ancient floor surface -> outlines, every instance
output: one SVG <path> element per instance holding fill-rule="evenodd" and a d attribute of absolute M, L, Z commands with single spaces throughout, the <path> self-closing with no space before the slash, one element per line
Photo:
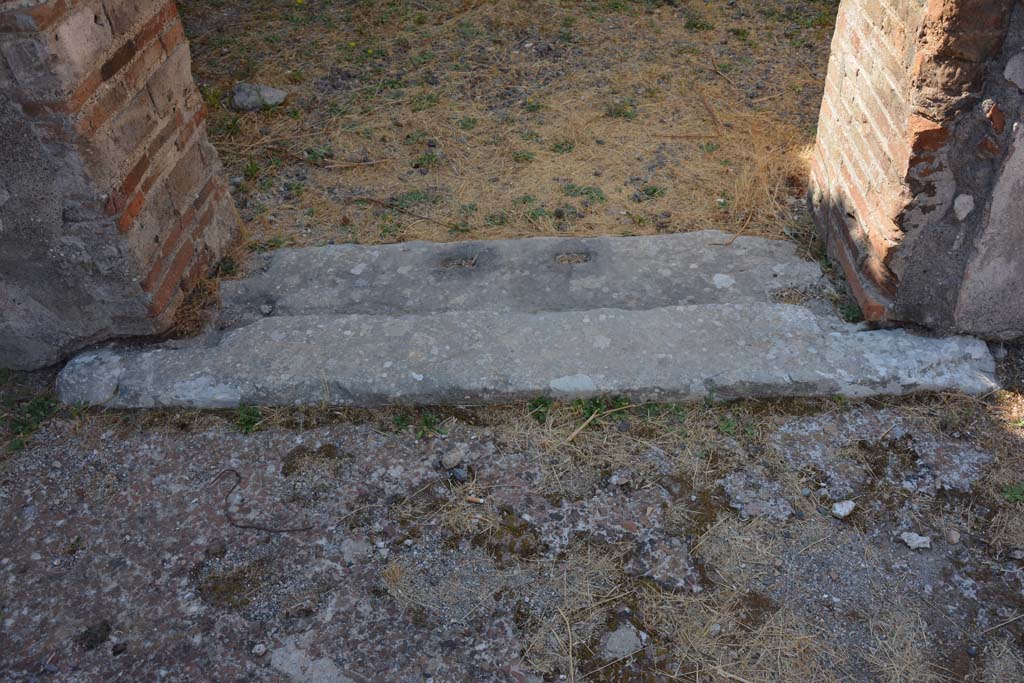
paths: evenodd
<path fill-rule="evenodd" d="M 834 402 L 631 407 L 611 402 L 411 413 L 279 414 L 164 413 L 63 415 L 46 423 L 23 449 L 4 460 L 0 492 L 0 679 L 26 681 L 796 681 L 1021 680 L 1024 601 L 1024 550 L 1021 506 L 999 482 L 1012 481 L 1022 430 L 994 419 L 977 399 L 935 397 L 874 406 Z M 854 500 L 853 513 L 840 520 L 831 506 Z M 910 532 L 929 539 L 930 548 L 909 548 Z"/>

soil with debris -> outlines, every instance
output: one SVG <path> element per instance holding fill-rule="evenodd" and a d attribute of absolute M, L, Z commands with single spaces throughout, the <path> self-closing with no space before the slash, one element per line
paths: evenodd
<path fill-rule="evenodd" d="M 422 239 L 445 241 L 541 235 L 649 234 L 714 228 L 779 237 L 806 234 L 804 203 L 807 149 L 813 142 L 837 0 L 736 0 L 725 2 L 642 0 L 538 0 L 394 2 L 248 0 L 244 3 L 178 0 L 193 51 L 193 68 L 210 112 L 210 135 L 232 177 L 233 193 L 249 231 L 251 249 L 340 242 L 378 243 Z M 239 112 L 231 95 L 240 84 L 277 87 L 288 94 L 284 104 Z"/>
<path fill-rule="evenodd" d="M 316 681 L 861 681 L 1020 680 L 1024 675 L 1024 506 L 1001 483 L 1020 476 L 1020 402 L 1004 395 L 987 416 L 975 399 L 935 398 L 885 405 L 810 402 L 713 406 L 632 406 L 604 401 L 413 414 L 337 414 L 328 419 L 259 413 L 58 414 L 3 461 L 0 485 L 0 676 L 9 681 L 191 680 Z M 855 501 L 853 514 L 838 520 L 829 508 L 845 498 Z M 900 537 L 909 532 L 928 538 L 930 547 L 914 550 Z"/>

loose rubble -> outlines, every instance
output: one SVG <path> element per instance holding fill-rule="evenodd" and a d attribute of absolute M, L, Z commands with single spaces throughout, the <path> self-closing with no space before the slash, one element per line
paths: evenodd
<path fill-rule="evenodd" d="M 931 538 L 929 537 L 919 535 L 913 532 L 904 532 L 900 534 L 900 538 L 911 550 L 926 549 L 931 549 Z"/>
<path fill-rule="evenodd" d="M 265 108 L 271 108 L 279 106 L 284 103 L 287 98 L 287 91 L 260 84 L 238 83 L 233 90 L 231 97 L 231 107 L 237 111 L 244 112 L 258 111 Z"/>
<path fill-rule="evenodd" d="M 852 498 L 869 486 L 876 471 L 887 481 L 908 491 L 932 495 L 940 491 L 966 492 L 979 477 L 983 467 L 992 457 L 967 442 L 936 435 L 892 411 L 859 408 L 839 413 L 790 420 L 771 439 L 771 444 L 794 468 L 811 468 L 823 476 L 829 494 L 837 500 Z"/>
<path fill-rule="evenodd" d="M 635 654 L 642 649 L 647 635 L 637 630 L 632 624 L 627 623 L 620 626 L 605 636 L 602 651 L 603 657 L 610 661 L 615 661 Z"/>
<path fill-rule="evenodd" d="M 850 515 L 854 510 L 856 506 L 855 502 L 850 500 L 838 502 L 833 504 L 831 508 L 831 514 L 838 519 L 844 519 Z"/>

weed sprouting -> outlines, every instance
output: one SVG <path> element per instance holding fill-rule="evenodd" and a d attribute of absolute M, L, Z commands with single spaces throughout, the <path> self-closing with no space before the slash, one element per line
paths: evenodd
<path fill-rule="evenodd" d="M 638 111 L 637 103 L 633 98 L 626 100 L 619 100 L 609 105 L 606 110 L 606 116 L 613 118 L 618 118 L 630 120 L 636 118 Z"/>
<path fill-rule="evenodd" d="M 550 398 L 541 396 L 534 399 L 528 404 L 529 415 L 540 424 L 544 424 L 547 420 L 551 410 L 553 402 Z"/>
<path fill-rule="evenodd" d="M 27 444 L 30 437 L 41 427 L 43 423 L 55 414 L 59 407 L 58 401 L 46 396 L 38 396 L 28 401 L 12 406 L 8 411 L 8 430 L 14 437 L 7 443 L 7 451 L 14 452 L 22 450 Z"/>
<path fill-rule="evenodd" d="M 600 202 L 604 202 L 606 199 L 604 192 L 599 187 L 593 186 L 580 186 L 573 183 L 568 183 L 563 186 L 563 191 L 567 196 L 576 197 L 585 197 L 591 202 L 595 203 Z"/>
<path fill-rule="evenodd" d="M 412 165 L 413 168 L 422 169 L 428 169 L 437 168 L 442 163 L 440 158 L 435 152 L 426 152 L 415 159 Z"/>
<path fill-rule="evenodd" d="M 1002 494 L 1005 500 L 1010 503 L 1024 503 L 1024 482 L 1019 483 L 1007 486 L 1003 489 Z"/>
<path fill-rule="evenodd" d="M 243 405 L 236 408 L 235 422 L 236 426 L 245 434 L 250 434 L 258 430 L 264 422 L 264 417 L 262 411 L 258 406 L 250 405 Z"/>
<path fill-rule="evenodd" d="M 419 438 L 424 438 L 435 435 L 443 435 L 447 431 L 442 427 L 443 422 L 435 413 L 427 411 L 421 414 L 419 422 L 416 427 L 416 436 Z"/>

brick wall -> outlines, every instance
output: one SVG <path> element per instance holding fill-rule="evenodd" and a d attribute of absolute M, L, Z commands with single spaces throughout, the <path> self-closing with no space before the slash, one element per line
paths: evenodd
<path fill-rule="evenodd" d="M 1000 182 L 1015 172 L 1013 139 L 1021 113 L 1021 90 L 1005 77 L 1006 66 L 1023 47 L 1021 4 L 1015 0 L 842 0 L 834 36 L 811 174 L 811 204 L 831 255 L 840 263 L 867 319 L 908 321 L 943 331 L 963 331 L 1002 339 L 1024 334 L 1024 305 L 1000 315 L 980 310 L 1008 297 L 1022 298 L 1018 283 L 990 268 L 983 278 L 975 260 L 993 239 L 993 205 Z M 983 290 L 988 303 L 978 299 Z"/>
<path fill-rule="evenodd" d="M 218 261 L 236 229 L 237 219 L 215 152 L 206 138 L 204 105 L 191 77 L 189 48 L 173 0 L 0 0 L 0 85 L 5 113 L 2 128 L 22 130 L 15 142 L 22 160 L 0 161 L 0 185 L 16 186 L 19 192 L 1 191 L 11 199 L 0 205 L 0 365 L 31 366 L 53 361 L 87 343 L 112 336 L 155 333 L 166 329 L 186 291 Z M 35 186 L 46 186 L 48 198 L 33 193 L 33 185 L 23 186 L 34 165 L 50 166 L 45 177 L 36 177 Z"/>

